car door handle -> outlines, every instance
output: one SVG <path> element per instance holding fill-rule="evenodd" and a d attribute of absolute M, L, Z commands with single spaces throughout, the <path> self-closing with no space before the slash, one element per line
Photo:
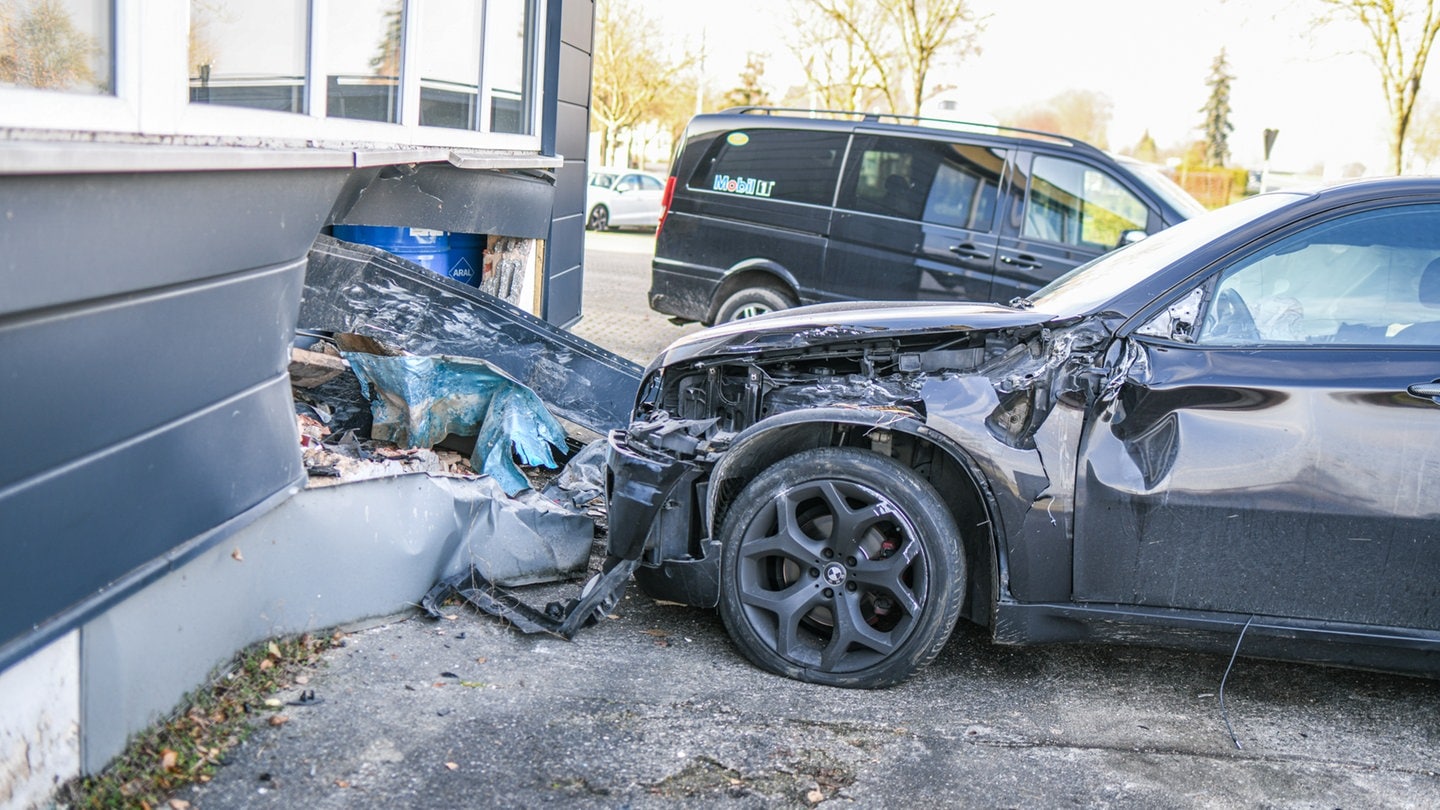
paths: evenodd
<path fill-rule="evenodd" d="M 949 246 L 949 251 L 960 257 L 979 260 L 987 260 L 991 258 L 991 255 L 978 250 L 973 244 L 967 243 Z"/>
<path fill-rule="evenodd" d="M 1008 256 L 1001 256 L 1000 261 L 1004 263 L 1025 269 L 1037 269 L 1043 266 L 1041 263 L 1035 260 L 1032 256 L 1023 254 L 1014 257 Z"/>
<path fill-rule="evenodd" d="M 1407 389 L 1408 393 L 1418 398 L 1425 399 L 1433 399 L 1440 398 L 1440 381 L 1412 384 Z"/>

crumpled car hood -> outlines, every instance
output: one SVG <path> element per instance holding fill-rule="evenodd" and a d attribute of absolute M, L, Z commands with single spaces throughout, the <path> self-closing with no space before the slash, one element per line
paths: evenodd
<path fill-rule="evenodd" d="M 742 355 L 812 347 L 858 339 L 1001 329 L 1041 324 L 1053 319 L 1051 315 L 994 304 L 938 302 L 851 302 L 803 307 L 715 326 L 677 340 L 651 362 L 651 369 L 701 357 L 723 355 Z"/>

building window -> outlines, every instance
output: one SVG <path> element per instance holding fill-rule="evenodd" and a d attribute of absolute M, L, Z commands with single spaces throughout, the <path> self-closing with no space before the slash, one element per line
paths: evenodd
<path fill-rule="evenodd" d="M 420 96 L 420 125 L 475 130 L 480 129 L 479 100 L 483 14 L 482 5 L 471 0 L 421 0 L 421 21 L 419 34 Z"/>
<path fill-rule="evenodd" d="M 113 57 L 114 21 L 110 0 L 0 0 L 0 87 L 29 88 L 95 95 L 113 95 L 114 81 Z"/>
<path fill-rule="evenodd" d="M 394 123 L 399 121 L 400 100 L 399 96 L 404 20 L 403 3 L 399 0 L 350 0 L 343 5 L 343 13 L 335 13 L 337 8 L 333 3 L 326 25 L 327 116 Z"/>
<path fill-rule="evenodd" d="M 190 95 L 191 102 L 299 113 L 306 112 L 306 66 L 308 51 L 309 13 L 307 0 L 244 0 L 244 4 L 222 0 L 191 0 L 189 41 Z"/>
<path fill-rule="evenodd" d="M 488 91 L 489 131 L 499 133 L 534 134 L 534 123 L 531 115 L 533 93 L 536 32 L 533 0 L 488 0 L 485 30 L 485 80 Z"/>

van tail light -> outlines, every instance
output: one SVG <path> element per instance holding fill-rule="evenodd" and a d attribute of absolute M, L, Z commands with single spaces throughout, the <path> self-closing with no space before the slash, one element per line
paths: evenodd
<path fill-rule="evenodd" d="M 658 236 L 661 228 L 662 228 L 672 202 L 673 195 L 676 182 L 676 176 L 671 175 L 667 177 L 661 201 L 661 210 L 659 220 L 656 227 L 656 236 Z"/>

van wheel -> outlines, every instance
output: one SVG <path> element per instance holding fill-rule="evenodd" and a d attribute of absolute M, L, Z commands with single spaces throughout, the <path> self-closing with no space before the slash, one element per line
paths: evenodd
<path fill-rule="evenodd" d="M 956 624 L 965 591 L 966 573 L 957 525 L 936 490 L 911 468 L 888 457 L 853 447 L 823 447 L 795 454 L 766 469 L 743 489 L 725 517 L 719 536 L 722 543 L 720 611 L 730 636 L 747 658 L 764 669 L 796 679 L 839 687 L 874 688 L 900 683 L 936 657 Z"/>
<path fill-rule="evenodd" d="M 720 323 L 738 320 L 794 307 L 797 303 L 786 295 L 771 287 L 752 287 L 739 290 L 726 299 L 719 309 L 715 321 Z"/>
<path fill-rule="evenodd" d="M 586 230 L 599 231 L 604 231 L 609 230 L 609 226 L 608 209 L 603 205 L 596 205 L 590 212 L 586 225 Z"/>

